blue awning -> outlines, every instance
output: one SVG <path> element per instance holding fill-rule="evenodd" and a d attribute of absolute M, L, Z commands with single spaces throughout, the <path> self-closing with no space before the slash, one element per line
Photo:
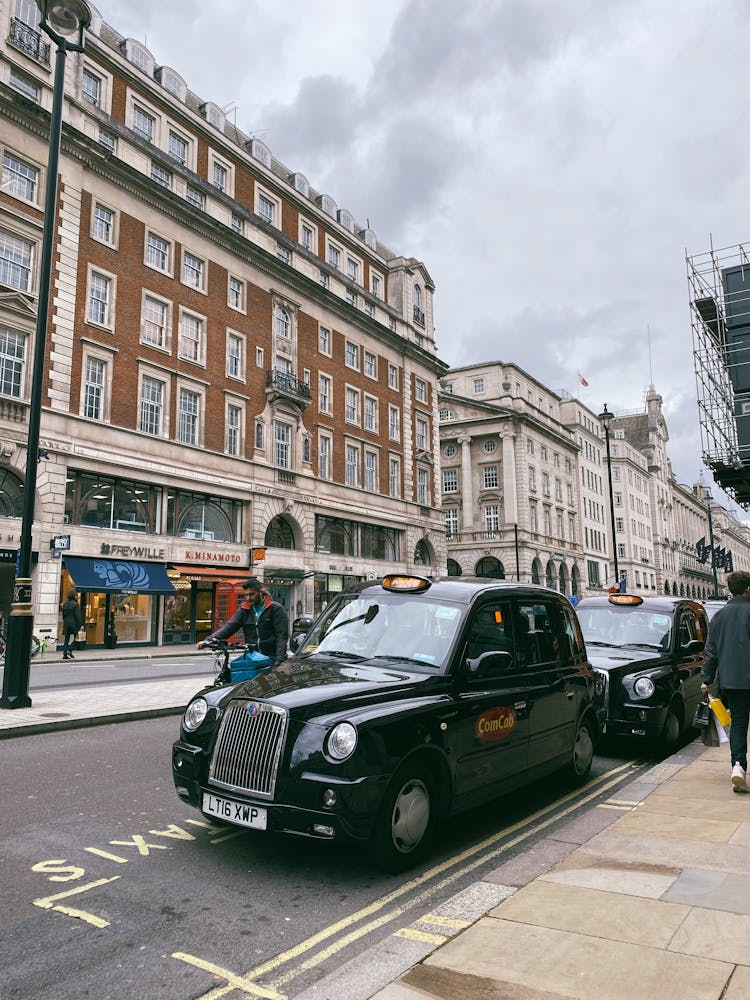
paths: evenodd
<path fill-rule="evenodd" d="M 94 592 L 172 594 L 176 591 L 166 574 L 166 564 L 136 561 L 99 558 L 89 558 L 64 555 L 64 562 L 77 588 L 83 590 Z"/>

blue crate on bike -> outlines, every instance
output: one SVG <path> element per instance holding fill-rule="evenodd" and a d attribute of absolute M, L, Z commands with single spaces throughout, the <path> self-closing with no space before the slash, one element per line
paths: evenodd
<path fill-rule="evenodd" d="M 271 665 L 271 659 L 258 651 L 247 652 L 236 658 L 230 664 L 230 673 L 231 681 L 235 682 L 253 678 L 257 674 Z"/>

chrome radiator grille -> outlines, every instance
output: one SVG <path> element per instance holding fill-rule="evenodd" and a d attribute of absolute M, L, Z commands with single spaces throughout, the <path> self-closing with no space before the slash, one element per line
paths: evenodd
<path fill-rule="evenodd" d="M 212 785 L 269 799 L 273 797 L 280 758 L 286 734 L 288 717 L 285 710 L 262 702 L 246 701 L 231 701 L 221 723 L 209 771 L 209 781 Z"/>

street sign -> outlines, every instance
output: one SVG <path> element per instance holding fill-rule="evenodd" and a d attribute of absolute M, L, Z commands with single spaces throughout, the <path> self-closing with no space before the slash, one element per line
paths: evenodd
<path fill-rule="evenodd" d="M 63 551 L 69 551 L 71 546 L 71 535 L 56 535 L 50 541 L 50 550 Z"/>

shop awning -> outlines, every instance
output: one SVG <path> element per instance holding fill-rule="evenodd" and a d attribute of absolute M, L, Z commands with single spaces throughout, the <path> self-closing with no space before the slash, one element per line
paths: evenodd
<path fill-rule="evenodd" d="M 314 571 L 296 568 L 266 568 L 263 573 L 264 582 L 282 581 L 280 580 L 295 582 L 310 577 L 314 575 Z"/>
<path fill-rule="evenodd" d="M 78 590 L 98 592 L 119 592 L 165 594 L 174 594 L 175 590 L 166 573 L 166 564 L 126 560 L 118 560 L 99 558 L 90 558 L 64 555 L 64 562 Z"/>
<path fill-rule="evenodd" d="M 179 572 L 181 576 L 187 579 L 199 581 L 203 579 L 212 580 L 228 580 L 235 581 L 244 580 L 252 575 L 251 569 L 232 567 L 201 566 L 170 563 L 170 569 Z"/>

